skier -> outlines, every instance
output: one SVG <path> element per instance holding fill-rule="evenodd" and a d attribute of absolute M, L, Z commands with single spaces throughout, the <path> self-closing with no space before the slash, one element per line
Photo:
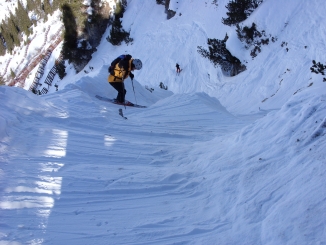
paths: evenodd
<path fill-rule="evenodd" d="M 142 68 L 142 64 L 141 60 L 137 59 L 132 59 L 132 55 L 121 55 L 111 63 L 111 67 L 109 69 L 110 74 L 108 78 L 108 81 L 118 92 L 116 99 L 119 103 L 124 104 L 126 91 L 124 85 L 124 81 L 129 75 L 132 81 L 134 77 L 134 74 L 130 71 L 139 70 Z"/>
<path fill-rule="evenodd" d="M 182 72 L 181 71 L 179 64 L 177 62 L 176 67 L 176 72 L 178 73 Z"/>

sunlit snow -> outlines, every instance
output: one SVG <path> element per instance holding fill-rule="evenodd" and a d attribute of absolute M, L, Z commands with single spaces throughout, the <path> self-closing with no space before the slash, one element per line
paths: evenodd
<path fill-rule="evenodd" d="M 260 54 L 253 59 L 236 36 L 236 28 L 223 25 L 220 20 L 226 16 L 226 0 L 212 1 L 193 0 L 189 1 L 171 0 L 171 7 L 177 14 L 167 21 L 164 5 L 159 5 L 154 1 L 140 1 L 130 0 L 122 23 L 135 41 L 130 45 L 112 46 L 106 39 L 110 32 L 108 28 L 90 62 L 78 75 L 67 62 L 67 75 L 62 81 L 56 76 L 48 94 L 37 96 L 27 90 L 34 78 L 35 70 L 26 81 L 25 88 L 0 86 L 0 244 L 229 244 L 326 244 L 326 93 L 323 75 L 311 73 L 312 59 L 325 64 L 326 34 L 324 29 L 326 6 L 323 1 L 298 1 L 265 0 L 242 25 L 249 25 L 255 22 L 259 28 L 278 40 L 262 46 Z M 148 107 L 143 109 L 121 106 L 98 100 L 95 95 L 114 98 L 118 92 L 107 83 L 108 67 L 113 59 L 124 53 L 128 53 L 144 62 L 142 70 L 134 72 L 135 80 L 125 80 L 128 100 Z M 246 65 L 247 69 L 236 77 L 229 77 L 197 52 L 198 45 L 207 48 L 207 38 L 223 39 L 228 34 L 227 48 Z M 46 23 L 39 23 L 36 38 L 44 41 L 43 30 L 49 28 L 53 36 L 62 26 L 57 13 Z M 2 74 L 10 57 L 9 71 L 21 62 L 23 48 L 14 55 L 2 57 L 0 68 Z M 49 72 L 60 52 L 61 44 L 53 52 L 45 69 L 45 75 Z M 28 53 L 31 57 L 37 53 L 38 44 L 32 42 Z M 182 72 L 177 77 L 175 63 L 181 64 Z M 161 81 L 169 90 L 159 88 Z M 126 119 L 118 114 L 121 108 Z"/>

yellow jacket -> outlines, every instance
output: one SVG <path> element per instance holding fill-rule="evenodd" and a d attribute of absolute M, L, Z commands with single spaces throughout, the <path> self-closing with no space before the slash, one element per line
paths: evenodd
<path fill-rule="evenodd" d="M 108 78 L 108 82 L 123 82 L 129 75 L 131 71 L 132 63 L 133 59 L 128 60 L 123 60 L 117 64 L 116 65 L 114 69 L 114 76 L 110 74 Z"/>

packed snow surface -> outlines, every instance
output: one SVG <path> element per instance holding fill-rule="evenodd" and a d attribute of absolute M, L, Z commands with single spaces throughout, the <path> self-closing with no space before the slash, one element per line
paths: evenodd
<path fill-rule="evenodd" d="M 109 27 L 90 63 L 78 74 L 67 64 L 67 76 L 61 81 L 56 77 L 59 90 L 49 86 L 49 93 L 39 97 L 18 87 L 0 86 L 0 244 L 232 244 L 326 244 L 326 93 L 323 75 L 311 73 L 312 59 L 325 64 L 325 48 L 326 33 L 324 28 L 326 7 L 323 1 L 298 1 L 265 0 L 242 25 L 249 25 L 253 22 L 276 40 L 263 47 L 255 59 L 237 38 L 235 28 L 223 25 L 220 18 L 225 17 L 227 0 L 213 1 L 171 1 L 171 7 L 177 14 L 167 21 L 164 6 L 152 1 L 129 1 L 123 19 L 123 27 L 132 34 L 134 42 L 128 45 L 112 46 L 106 39 L 110 32 Z M 107 82 L 108 67 L 112 60 L 122 53 L 129 53 L 143 61 L 143 69 L 135 72 L 135 80 L 125 80 L 128 100 L 148 108 L 126 107 L 99 100 L 94 95 L 114 98 L 118 92 Z M 227 45 L 230 51 L 246 65 L 247 69 L 236 77 L 225 76 L 221 70 L 199 55 L 197 46 L 207 47 L 207 38 L 224 39 L 226 32 L 229 37 Z M 183 70 L 178 76 L 174 70 L 177 62 Z M 52 53 L 49 68 L 59 52 Z M 162 82 L 169 89 L 165 90 L 158 86 Z M 126 119 L 118 114 L 121 108 Z"/>

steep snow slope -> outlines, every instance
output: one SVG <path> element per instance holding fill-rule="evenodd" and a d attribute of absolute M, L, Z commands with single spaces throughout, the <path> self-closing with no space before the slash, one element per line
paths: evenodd
<path fill-rule="evenodd" d="M 103 245 L 109 240 L 111 244 L 135 243 L 144 236 L 136 231 L 151 232 L 156 222 L 171 223 L 171 232 L 166 232 L 164 227 L 153 240 L 174 240 L 170 235 L 188 232 L 189 228 L 182 225 L 187 221 L 179 208 L 183 205 L 187 206 L 191 211 L 194 207 L 192 195 L 197 192 L 201 196 L 206 194 L 196 187 L 203 177 L 197 173 L 198 169 L 187 165 L 195 160 L 187 151 L 195 149 L 194 142 L 206 141 L 216 136 L 232 132 L 246 124 L 249 120 L 240 120 L 231 115 L 220 105 L 218 101 L 203 94 L 173 96 L 160 101 L 147 109 L 127 108 L 124 113 L 128 115 L 128 121 L 118 115 L 118 106 L 98 100 L 88 94 L 94 86 L 87 81 L 82 81 L 81 85 L 88 84 L 87 88 L 78 85 L 70 86 L 64 91 L 41 98 L 22 90 L 1 88 L 1 100 L 6 106 L 6 115 L 15 110 L 15 119 L 3 119 L 1 124 L 5 126 L 2 160 L 5 164 L 2 169 L 2 186 L 0 207 L 4 231 L 1 239 L 26 243 L 59 243 L 86 244 L 90 241 Z M 167 96 L 161 91 L 152 93 L 144 89 L 145 95 L 149 101 L 155 97 Z M 18 109 L 15 104 L 17 98 L 25 98 L 22 106 Z M 122 231 L 126 229 L 131 231 L 128 236 Z M 204 206 L 196 197 L 198 207 Z M 177 218 L 177 223 L 171 222 Z"/>
<path fill-rule="evenodd" d="M 152 1 L 130 1 L 123 22 L 126 30 L 130 29 L 135 41 L 130 46 L 112 47 L 104 38 L 89 65 L 95 68 L 76 75 L 70 72 L 60 85 L 60 91 L 39 97 L 17 88 L 0 87 L 0 135 L 1 139 L 0 198 L 0 243 L 6 244 L 326 244 L 325 230 L 326 224 L 325 136 L 326 132 L 325 84 L 321 75 L 312 75 L 309 70 L 312 58 L 323 63 L 325 48 L 322 41 L 325 35 L 323 30 L 311 30 L 313 38 L 305 33 L 325 19 L 322 14 L 326 8 L 317 1 L 311 1 L 308 6 L 304 0 L 288 3 L 266 0 L 246 22 L 254 21 L 272 35 L 278 37 L 278 41 L 262 48 L 262 52 L 251 62 L 249 54 L 235 38 L 234 29 L 221 25 L 220 20 L 225 14 L 226 0 L 220 0 L 217 6 L 197 0 L 184 2 L 172 1 L 173 7 L 178 12 L 174 18 L 166 20 L 163 7 Z M 95 94 L 113 98 L 117 93 L 107 82 L 107 67 L 113 58 L 125 52 L 143 60 L 145 68 L 135 72 L 134 95 L 131 80 L 126 80 L 127 99 L 149 106 L 145 109 L 126 108 L 97 100 Z M 207 37 L 223 38 L 226 31 L 230 37 L 227 43 L 234 54 L 248 60 L 246 72 L 232 78 L 223 77 L 221 71 L 199 56 L 196 50 L 198 45 L 205 45 Z M 184 70 L 179 76 L 175 75 L 174 66 L 177 61 Z M 160 89 L 158 85 L 161 81 L 169 87 L 168 91 Z M 117 114 L 119 109 L 123 109 L 127 121 Z M 288 43 L 289 52 L 279 45 L 284 41 Z M 312 18 L 310 22 L 302 21 L 305 16 Z M 155 90 L 150 92 L 144 85 Z"/>
<path fill-rule="evenodd" d="M 324 90 L 325 83 L 322 82 L 321 76 L 311 75 L 310 69 L 313 60 L 319 61 L 325 64 L 325 56 L 321 50 L 325 50 L 325 41 L 326 32 L 320 25 L 325 20 L 324 13 L 326 7 L 319 1 L 296 1 L 298 2 L 275 0 L 277 1 L 264 1 L 248 20 L 245 21 L 244 25 L 251 26 L 252 21 L 256 23 L 259 30 L 265 30 L 267 34 L 277 38 L 277 41 L 266 46 L 262 46 L 262 51 L 252 62 L 248 51 L 240 53 L 236 45 L 230 45 L 228 46 L 233 53 L 238 54 L 240 58 L 248 61 L 248 70 L 233 79 L 229 82 L 223 81 L 216 95 L 223 104 L 230 105 L 230 110 L 238 112 L 249 108 L 256 111 L 259 107 L 265 109 L 272 109 L 279 108 L 298 91 L 319 87 Z M 234 30 L 230 35 L 230 39 L 236 39 Z M 241 102 L 244 96 L 247 102 L 245 106 Z M 235 44 L 235 41 L 230 40 L 231 44 Z"/>
<path fill-rule="evenodd" d="M 135 39 L 135 43 L 123 49 L 123 50 L 143 59 L 145 69 L 140 72 L 139 79 L 141 83 L 156 86 L 161 82 L 168 85 L 169 89 L 176 93 L 195 92 L 202 91 L 218 98 L 228 109 L 238 113 L 256 111 L 260 108 L 269 109 L 279 108 L 298 90 L 306 87 L 310 84 L 312 60 L 323 61 L 324 56 L 321 50 L 325 50 L 325 32 L 320 26 L 324 17 L 325 6 L 319 1 L 307 2 L 308 1 L 286 2 L 280 0 L 272 1 L 266 1 L 242 24 L 249 26 L 255 22 L 259 31 L 265 30 L 266 34 L 278 40 L 262 47 L 262 51 L 253 61 L 250 55 L 250 50 L 246 50 L 236 37 L 235 27 L 224 26 L 221 22 L 221 18 L 226 16 L 224 7 L 229 1 L 219 1 L 218 7 L 210 3 L 194 0 L 195 1 L 174 3 L 177 12 L 174 18 L 167 20 L 162 6 L 151 3 L 139 3 L 131 0 L 129 7 L 123 20 L 123 24 L 126 30 L 131 30 L 131 34 Z M 215 69 L 211 63 L 200 56 L 197 51 L 197 46 L 206 47 L 207 38 L 223 39 L 227 32 L 229 39 L 226 44 L 232 53 L 245 63 L 248 69 L 240 75 L 233 78 L 224 77 L 219 69 Z M 182 77 L 175 77 L 175 65 L 178 62 L 184 70 Z M 107 53 L 116 55 L 115 50 L 108 49 Z M 243 96 L 248 101 L 242 107 Z M 139 16 L 146 12 L 145 20 Z M 320 79 L 313 84 L 318 86 Z M 281 46 L 284 41 L 286 46 Z"/>

